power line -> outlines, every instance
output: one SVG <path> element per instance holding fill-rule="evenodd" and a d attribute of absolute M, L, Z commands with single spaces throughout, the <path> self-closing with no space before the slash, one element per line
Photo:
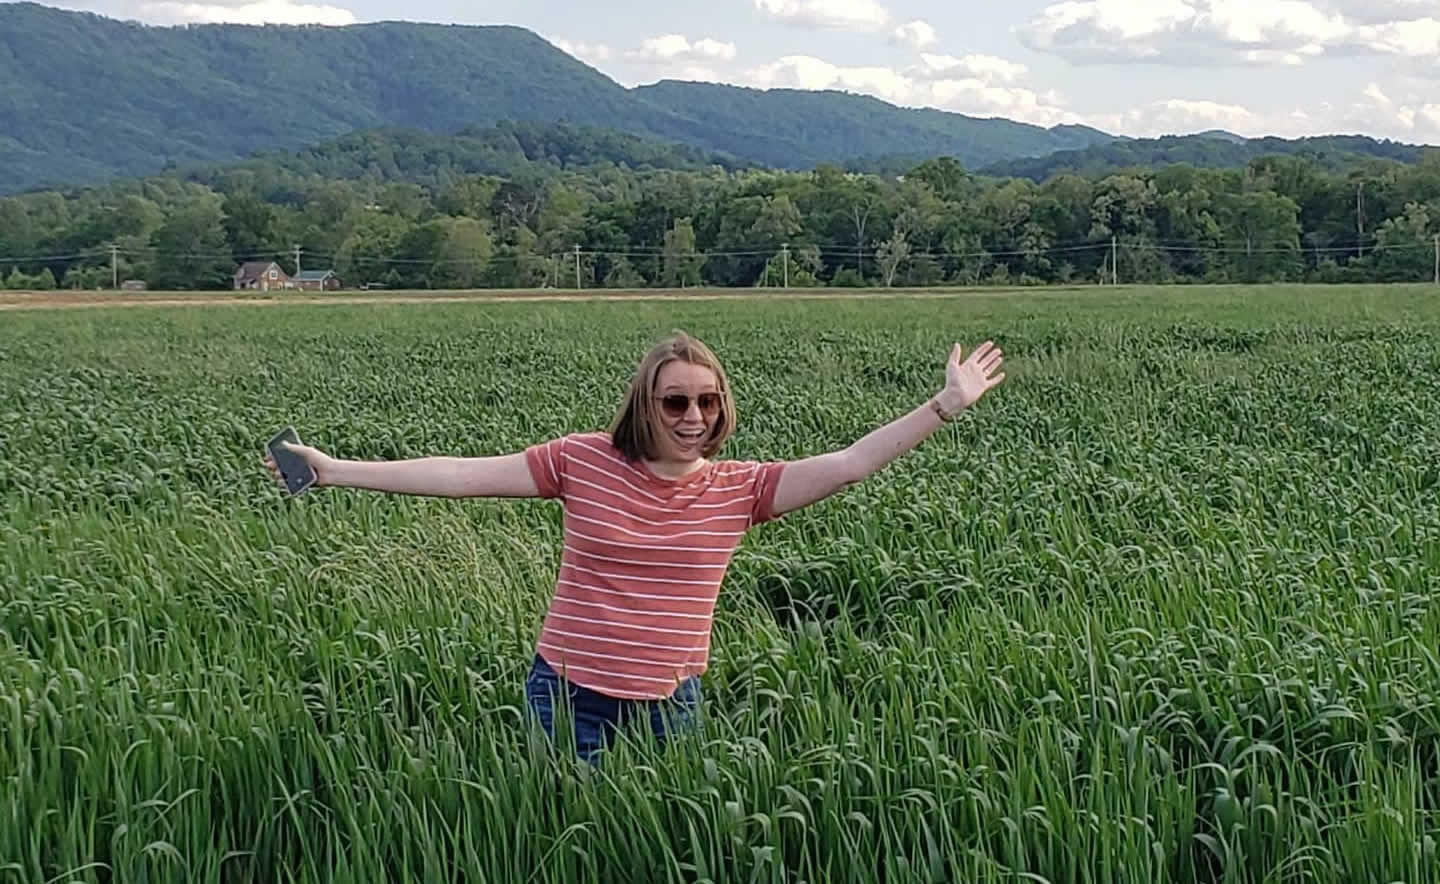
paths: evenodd
<path fill-rule="evenodd" d="M 805 254 L 817 255 L 823 260 L 877 259 L 882 253 L 878 248 L 860 249 L 792 243 L 761 249 L 672 252 L 655 252 L 644 246 L 607 249 L 577 247 L 562 253 L 491 254 L 487 256 L 420 258 L 389 255 L 310 252 L 295 243 L 288 255 L 280 249 L 245 253 L 167 251 L 151 246 L 109 246 L 61 254 L 0 256 L 0 264 L 20 265 L 94 260 L 97 264 L 108 257 L 113 281 L 118 287 L 118 265 L 121 257 L 133 260 L 209 260 L 227 262 L 294 257 L 298 274 L 302 255 L 313 261 L 333 266 L 342 262 L 364 267 L 483 266 L 537 262 L 547 265 L 574 256 L 579 270 L 585 259 L 637 259 L 642 260 L 760 258 L 790 258 Z M 1286 255 L 1301 258 L 1344 254 L 1353 250 L 1353 243 L 1310 247 L 1296 242 L 1258 241 L 1244 246 L 1207 243 L 1176 244 L 1143 239 L 1127 240 L 1120 237 L 1089 242 L 1028 247 L 974 247 L 965 250 L 911 251 L 906 259 L 943 261 L 1064 256 L 1089 252 L 1105 257 L 1108 272 L 1114 273 L 1114 259 L 1120 251 L 1222 256 Z M 1412 242 L 1372 243 L 1370 253 L 1429 251 L 1438 248 L 1432 237 Z"/>

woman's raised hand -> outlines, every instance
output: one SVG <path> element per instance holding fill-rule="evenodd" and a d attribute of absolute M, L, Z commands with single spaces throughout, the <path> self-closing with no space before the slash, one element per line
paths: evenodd
<path fill-rule="evenodd" d="M 957 411 L 968 408 L 989 391 L 1005 380 L 1005 374 L 1000 370 L 1003 366 L 1003 352 L 991 341 L 986 341 L 962 360 L 963 350 L 960 344 L 956 343 L 950 355 L 946 370 L 946 384 L 942 399 L 948 407 Z"/>

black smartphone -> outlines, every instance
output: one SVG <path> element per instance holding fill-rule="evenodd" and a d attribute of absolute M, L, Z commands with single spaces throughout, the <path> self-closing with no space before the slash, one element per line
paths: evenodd
<path fill-rule="evenodd" d="M 293 495 L 301 494 L 311 487 L 316 480 L 316 475 L 303 458 L 281 447 L 281 442 L 288 442 L 298 445 L 300 441 L 294 427 L 286 427 L 274 436 L 267 444 L 268 452 L 280 471 L 289 492 Z"/>

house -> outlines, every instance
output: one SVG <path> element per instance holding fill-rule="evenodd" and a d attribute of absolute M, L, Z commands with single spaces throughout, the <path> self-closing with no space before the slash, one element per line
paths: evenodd
<path fill-rule="evenodd" d="M 342 288 L 342 282 L 334 270 L 303 270 L 295 276 L 296 287 L 303 290 L 317 291 L 334 291 Z"/>
<path fill-rule="evenodd" d="M 247 289 L 267 291 L 271 290 L 292 289 L 296 286 L 293 280 L 276 262 L 250 261 L 242 264 L 233 276 L 233 287 L 237 290 Z"/>
<path fill-rule="evenodd" d="M 120 288 L 125 291 L 143 291 L 147 289 L 147 283 L 143 280 L 137 280 L 132 279 L 122 282 Z"/>

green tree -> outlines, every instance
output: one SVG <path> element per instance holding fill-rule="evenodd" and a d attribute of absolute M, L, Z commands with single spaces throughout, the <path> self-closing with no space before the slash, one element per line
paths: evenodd
<path fill-rule="evenodd" d="M 670 230 L 664 234 L 663 265 L 662 280 L 664 285 L 675 287 L 694 287 L 701 285 L 701 269 L 706 258 L 698 252 L 695 233 L 691 218 L 677 218 Z"/>
<path fill-rule="evenodd" d="M 925 183 L 940 200 L 947 201 L 958 201 L 971 195 L 973 178 L 958 160 L 950 156 L 943 156 L 926 161 L 908 172 L 907 178 Z"/>
<path fill-rule="evenodd" d="M 637 271 L 626 257 L 620 256 L 610 262 L 609 269 L 604 279 L 604 287 L 631 289 L 644 287 L 646 282 L 643 276 Z"/>
<path fill-rule="evenodd" d="M 493 242 L 485 224 L 473 218 L 465 217 L 442 222 L 446 228 L 443 239 L 439 243 L 430 273 L 430 285 L 436 288 L 466 289 L 480 287 L 489 273 L 489 264 L 493 254 Z"/>
<path fill-rule="evenodd" d="M 336 262 L 337 270 L 342 277 L 359 281 L 379 281 L 392 267 L 391 261 L 411 226 L 405 220 L 377 210 L 361 209 L 353 213 L 348 232 L 340 247 Z"/>
<path fill-rule="evenodd" d="M 1104 179 L 1096 186 L 1091 211 L 1092 224 L 1091 239 L 1107 239 L 1113 236 L 1134 238 L 1152 233 L 1151 221 L 1156 194 L 1153 183 L 1133 175 L 1113 175 Z"/>
<path fill-rule="evenodd" d="M 488 220 L 491 216 L 491 206 L 503 181 L 499 178 L 487 175 L 466 175 L 452 180 L 449 186 L 438 191 L 434 199 L 436 210 L 449 215 Z"/>
<path fill-rule="evenodd" d="M 153 288 L 206 290 L 228 287 L 234 269 L 223 224 L 223 216 L 219 200 L 212 196 L 193 199 L 174 209 L 152 236 L 153 251 L 150 282 Z"/>
<path fill-rule="evenodd" d="M 1382 225 L 1377 235 L 1376 247 L 1369 259 L 1374 269 L 1374 276 L 1381 280 L 1391 282 L 1429 281 L 1433 279 L 1435 255 L 1434 237 L 1440 230 L 1435 210 L 1427 205 L 1413 202 L 1407 205 L 1403 216 L 1386 220 Z"/>
<path fill-rule="evenodd" d="M 401 286 L 408 288 L 425 289 L 438 287 L 434 277 L 439 269 L 442 249 L 450 234 L 450 220 L 439 218 L 410 227 L 396 246 L 391 262 L 392 267 L 399 274 Z"/>
<path fill-rule="evenodd" d="M 812 288 L 821 286 L 818 275 L 823 265 L 818 247 L 807 243 L 788 250 L 782 249 L 768 260 L 760 276 L 753 285 L 757 287 L 781 287 Z"/>
<path fill-rule="evenodd" d="M 754 222 L 749 231 L 750 242 L 756 246 L 768 244 L 780 244 L 789 240 L 804 229 L 799 211 L 787 193 L 776 196 L 763 198 Z"/>
<path fill-rule="evenodd" d="M 111 269 L 107 266 L 81 265 L 70 267 L 61 279 L 60 286 L 66 289 L 81 290 L 92 290 L 108 288 L 112 281 Z"/>
<path fill-rule="evenodd" d="M 16 198 L 0 199 L 0 259 L 25 257 L 36 253 L 36 232 L 24 202 Z"/>
<path fill-rule="evenodd" d="M 1298 276 L 1301 271 L 1299 209 L 1294 201 L 1270 191 L 1253 191 L 1239 194 L 1224 194 L 1217 200 L 1221 227 L 1243 247 L 1243 252 L 1237 251 L 1231 262 L 1238 279 L 1251 282 L 1280 281 Z"/>
<path fill-rule="evenodd" d="M 276 209 L 254 192 L 239 192 L 226 195 L 222 203 L 223 225 L 230 249 L 236 260 L 243 261 L 256 256 L 273 254 L 287 247 L 276 240 L 274 227 L 276 219 Z M 288 271 L 293 273 L 295 268 L 288 265 Z"/>
<path fill-rule="evenodd" d="M 877 263 L 879 267 L 882 279 L 886 287 L 892 287 L 899 268 L 908 260 L 911 249 L 903 229 L 897 228 L 890 238 L 881 244 L 877 252 Z"/>
<path fill-rule="evenodd" d="M 942 251 L 941 270 L 945 280 L 965 286 L 975 286 L 988 273 L 994 259 L 984 247 L 980 233 L 967 223 L 970 219 L 957 219 L 950 222 L 942 234 Z"/>

